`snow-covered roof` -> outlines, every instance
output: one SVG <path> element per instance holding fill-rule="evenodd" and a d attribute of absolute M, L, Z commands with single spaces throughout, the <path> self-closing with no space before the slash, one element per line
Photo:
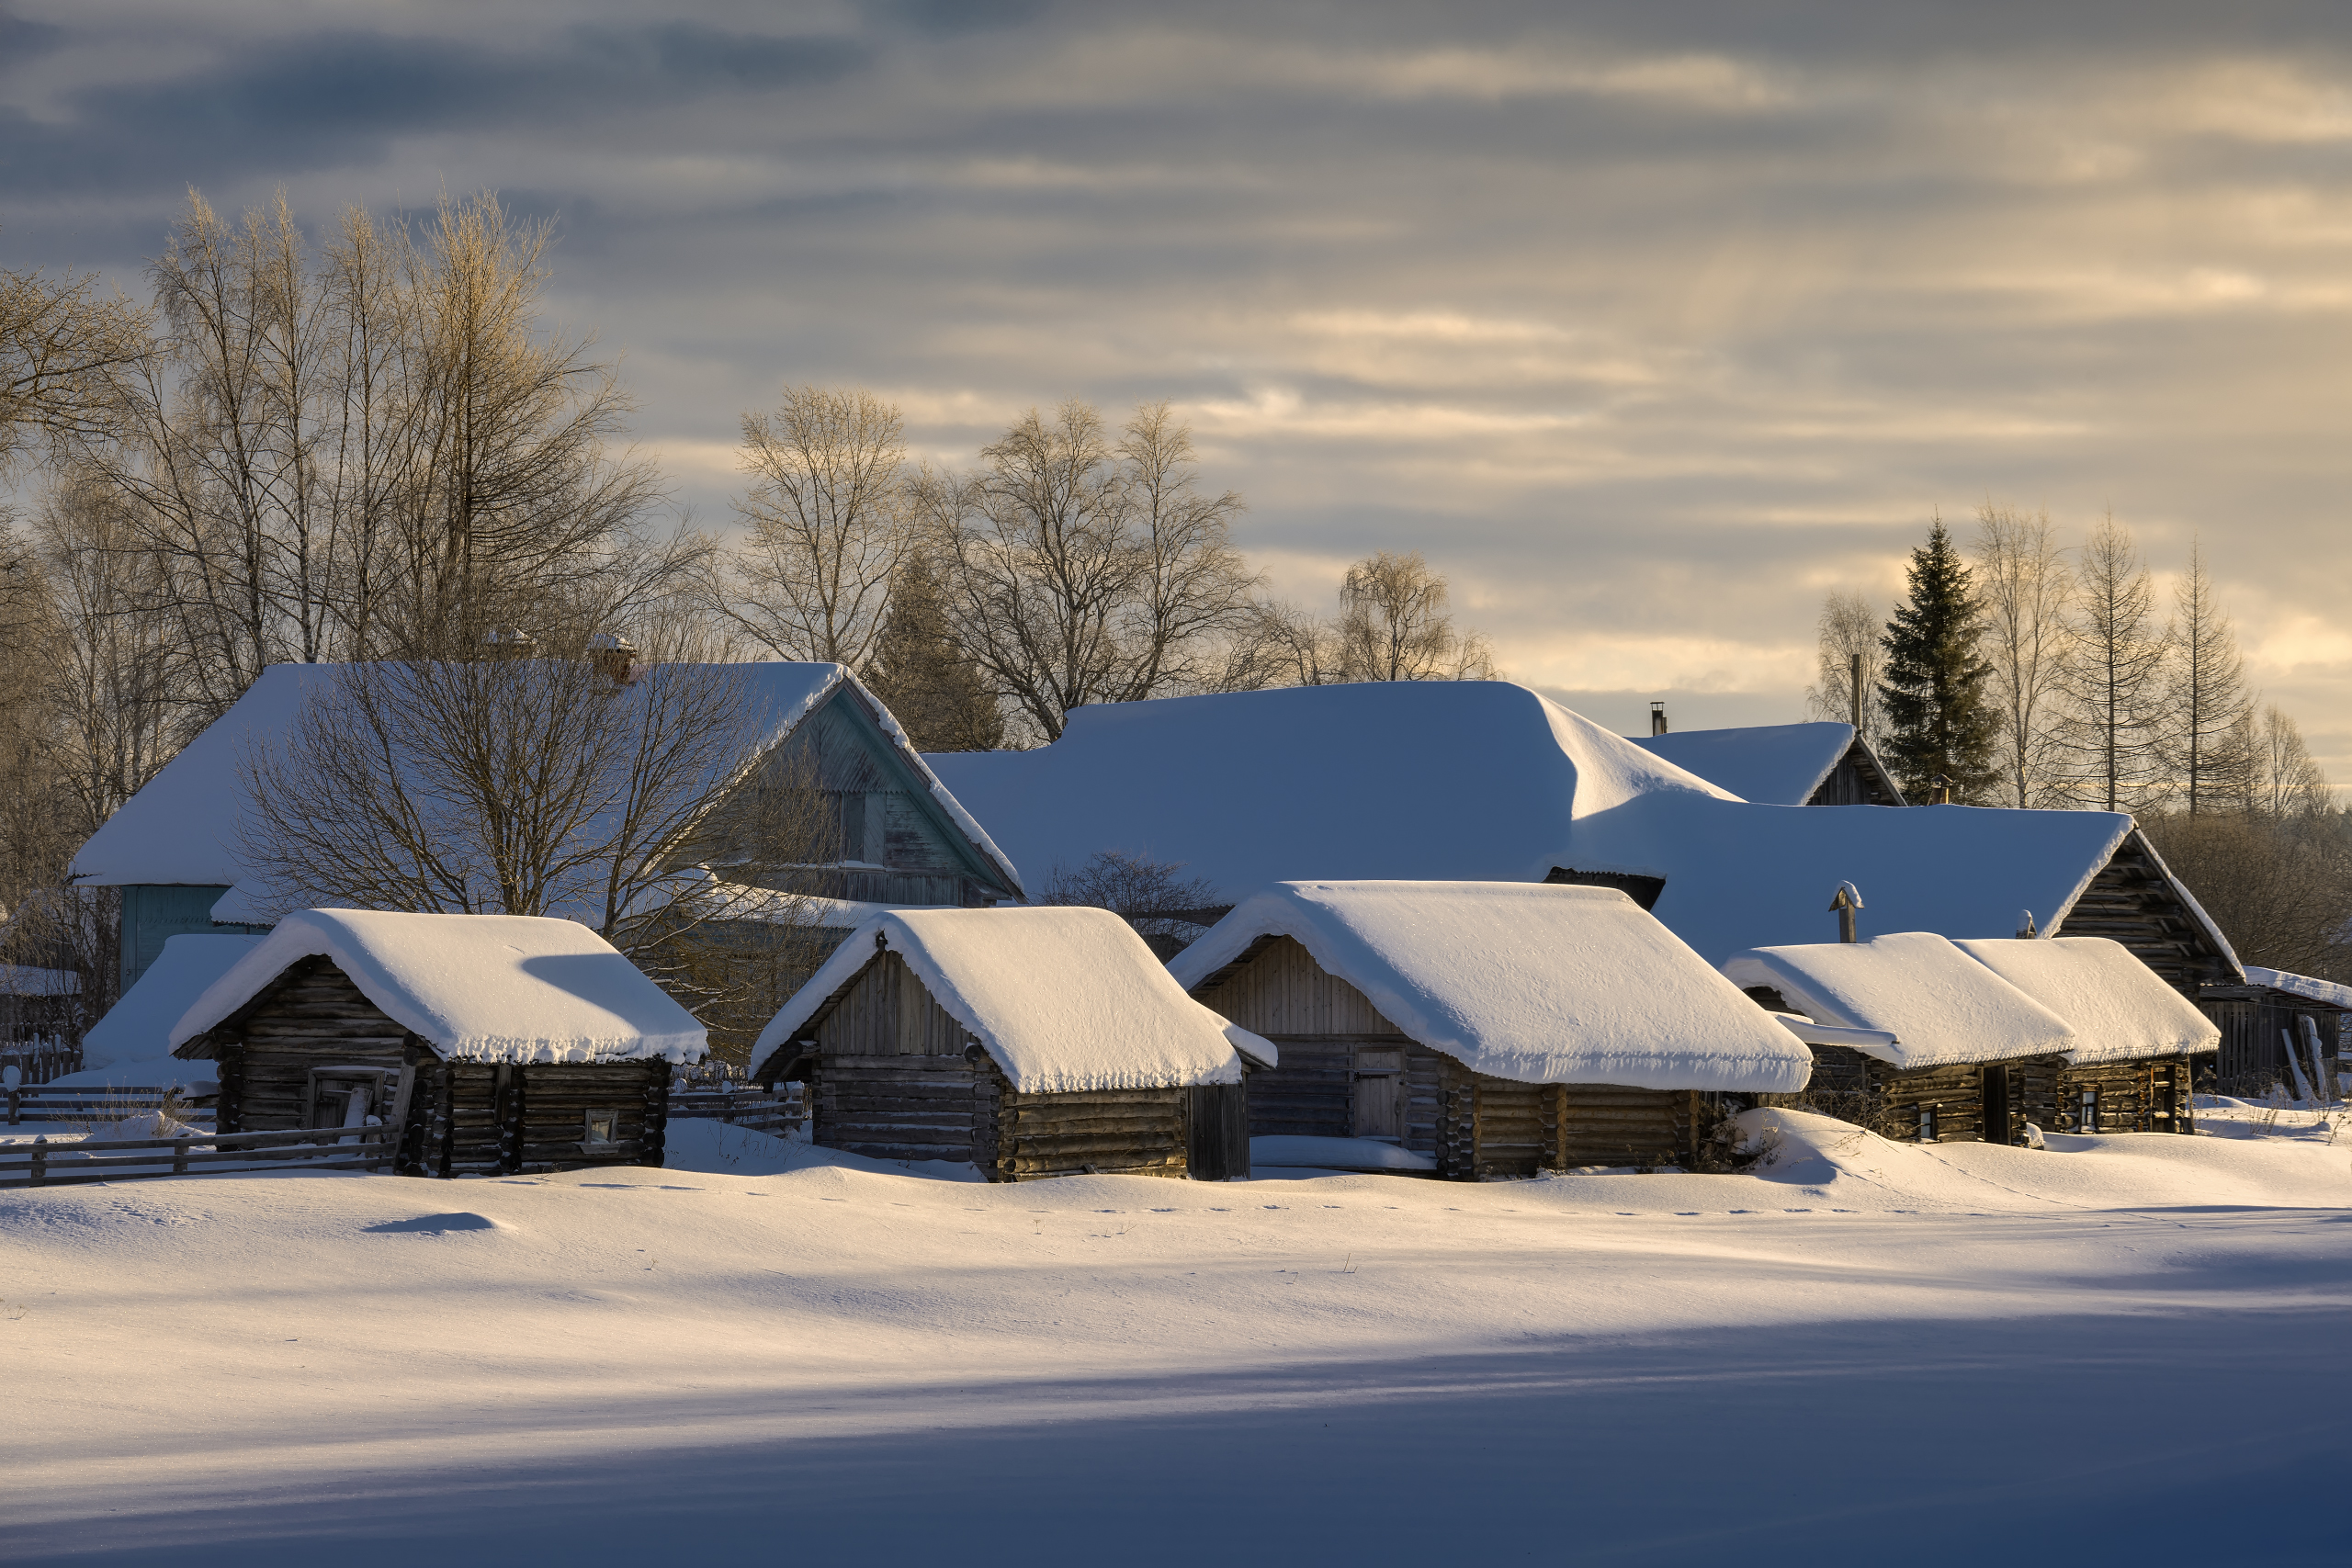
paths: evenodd
<path fill-rule="evenodd" d="M 0 963 L 0 995 L 57 997 L 77 995 L 80 988 L 80 976 L 74 971 Z"/>
<path fill-rule="evenodd" d="M 139 884 L 235 885 L 244 873 L 237 851 L 237 829 L 246 794 L 239 770 L 251 747 L 277 745 L 288 735 L 311 693 L 330 688 L 345 666 L 328 664 L 269 665 L 226 714 L 198 736 L 92 835 L 74 859 L 74 873 L 82 883 L 103 886 Z M 715 667 L 746 682 L 752 723 L 744 763 L 785 740 L 803 719 L 844 684 L 862 697 L 891 743 L 944 812 L 1012 888 L 1021 886 L 1015 867 L 912 747 L 894 716 L 838 663 L 763 661 Z M 222 919 L 267 919 L 250 891 L 224 896 Z"/>
<path fill-rule="evenodd" d="M 199 998 L 264 939 L 251 935 L 193 933 L 168 937 L 158 955 L 103 1018 L 91 1027 L 84 1040 L 85 1068 L 106 1068 L 119 1062 L 164 1056 L 175 1043 L 170 1037 L 174 1027 Z"/>
<path fill-rule="evenodd" d="M 1189 998 L 1125 921 L 1103 909 L 1057 907 L 1030 908 L 900 910 L 878 914 L 863 922 L 765 1027 L 752 1051 L 754 1073 L 775 1051 L 799 1037 L 832 998 L 878 956 L 876 936 L 899 955 L 936 1001 L 983 1045 L 1018 1090 L 1049 1093 L 1235 1083 L 1241 1077 L 1240 1050 L 1271 1066 L 1279 1055 L 1270 1043 L 1229 1024 Z"/>
<path fill-rule="evenodd" d="M 1809 800 L 1849 749 L 1856 732 L 1850 725 L 1836 722 L 1808 723 L 1693 730 L 1628 739 L 1634 745 L 1753 803 L 1802 806 Z"/>
<path fill-rule="evenodd" d="M 2030 998 L 2064 1018 L 2079 1036 L 2068 1058 L 2077 1064 L 2127 1060 L 2215 1049 L 2220 1039 L 2218 1028 L 2198 1009 L 2120 943 L 2105 938 L 1961 940 L 1956 945 Z"/>
<path fill-rule="evenodd" d="M 167 1036 L 175 1053 L 254 999 L 292 964 L 313 954 L 329 958 L 376 1007 L 450 1060 L 511 1063 L 578 1063 L 643 1059 L 694 1063 L 707 1054 L 707 1032 L 692 1016 L 598 934 L 574 921 L 532 917 L 310 909 L 291 912 L 189 1006 Z"/>
<path fill-rule="evenodd" d="M 1196 987 L 1265 936 L 1284 935 L 1298 941 L 1324 970 L 1353 985 L 1402 1032 L 1483 1074 L 1520 1082 L 1609 1084 L 1647 1089 L 1785 1093 L 1804 1086 L 1812 1062 L 1804 1047 L 1631 898 L 1612 889 L 1507 883 L 1422 882 L 1290 882 L 1255 894 L 1170 962 L 1170 971 L 1187 989 Z"/>
<path fill-rule="evenodd" d="M 2352 987 L 2298 974 L 2256 966 L 2246 965 L 2245 972 L 2248 984 L 2267 987 L 2337 1008 L 2352 1010 Z"/>
<path fill-rule="evenodd" d="M 1758 948 L 1733 955 L 1721 967 L 1737 987 L 1770 987 L 1796 1010 L 1819 1022 L 1892 1033 L 1894 1042 L 1879 1054 L 1901 1068 L 2001 1060 L 2071 1050 L 2080 1038 L 2069 1023 L 1938 933 L 1904 931 L 1863 942 Z"/>
<path fill-rule="evenodd" d="M 1839 881 L 1857 882 L 1868 899 L 1871 929 L 1938 931 L 1952 936 L 2009 936 L 2023 908 L 2052 931 L 2131 830 L 2129 817 L 2106 812 L 1753 805 L 1522 687 L 1505 682 L 1405 682 L 1324 686 L 1080 707 L 1054 745 L 1024 752 L 933 754 L 933 769 L 1035 874 L 1080 864 L 1104 849 L 1175 863 L 1237 899 L 1274 882 L 1327 879 L 1542 881 L 1555 869 L 1664 877 L 1655 914 L 1712 964 L 1747 947 L 1814 940 L 1835 931 L 1824 907 Z"/>

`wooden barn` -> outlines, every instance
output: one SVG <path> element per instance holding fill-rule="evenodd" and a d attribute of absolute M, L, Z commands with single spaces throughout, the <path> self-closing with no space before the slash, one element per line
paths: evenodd
<path fill-rule="evenodd" d="M 1809 1098 L 1886 1135 L 1925 1142 L 2021 1142 L 2026 1124 L 2055 1128 L 2068 1055 L 2080 1042 L 2073 1026 L 1940 935 L 1907 931 L 1862 942 L 1753 949 L 1727 959 L 1722 972 L 1764 1007 L 1826 1028 L 1798 1031 L 1811 1042 L 1816 1064 Z"/>
<path fill-rule="evenodd" d="M 2337 1098 L 2345 1023 L 2352 1015 L 2352 987 L 2293 973 L 2247 964 L 2244 985 L 2212 985 L 2201 989 L 2197 1003 L 2217 1028 L 2215 1053 L 2198 1062 L 2198 1087 L 2240 1098 L 2262 1098 L 2282 1086 L 2301 1097 L 2299 1085 L 2329 1099 Z"/>
<path fill-rule="evenodd" d="M 1962 940 L 1954 944 L 2023 993 L 2066 1020 L 2078 1035 L 2059 1076 L 2056 1127 L 2073 1133 L 2194 1132 L 2189 1077 L 2192 1056 L 2214 1050 L 2221 1032 L 2207 1017 L 2123 945 L 2097 936 L 2055 938 Z"/>
<path fill-rule="evenodd" d="M 1170 963 L 1171 973 L 1205 1006 L 1277 1044 L 1281 1065 L 1250 1077 L 1250 1125 L 1253 1138 L 1329 1140 L 1324 1152 L 1308 1144 L 1290 1163 L 1392 1170 L 1406 1164 L 1343 1143 L 1390 1145 L 1442 1179 L 1475 1179 L 1588 1167 L 1687 1166 L 1733 1097 L 1802 1088 L 1810 1066 L 1807 1051 L 1626 895 L 1607 889 L 1509 883 L 1292 882 L 1251 897 Z"/>
<path fill-rule="evenodd" d="M 395 1168 L 401 1174 L 447 1178 L 625 1165 L 661 1166 L 672 1066 L 701 1060 L 707 1045 L 701 1024 L 587 927 L 556 919 L 313 909 L 291 913 L 194 1002 L 168 1037 L 176 1057 L 213 1059 L 220 1084 L 216 1123 L 224 1134 L 389 1123 L 401 1128 Z"/>
<path fill-rule="evenodd" d="M 907 910 L 881 913 L 863 923 L 773 1020 L 753 1048 L 754 1079 L 807 1083 L 814 1143 L 877 1159 L 971 1162 L 995 1182 L 1085 1173 L 1125 1173 L 1220 1180 L 1250 1174 L 1243 1106 L 1245 1066 L 1272 1066 L 1276 1051 L 1189 999 L 1125 921 L 1102 909 L 1044 908 L 995 910 Z"/>

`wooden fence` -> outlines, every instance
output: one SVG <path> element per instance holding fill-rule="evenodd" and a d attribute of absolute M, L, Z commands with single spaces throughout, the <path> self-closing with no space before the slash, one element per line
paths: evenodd
<path fill-rule="evenodd" d="M 296 1168 L 305 1170 L 373 1169 L 390 1166 L 394 1160 L 397 1129 L 378 1126 L 348 1129 L 311 1129 L 224 1135 L 207 1133 L 185 1136 L 86 1144 L 76 1142 L 0 1145 L 0 1189 L 51 1186 L 163 1178 L 206 1170 L 216 1171 Z"/>
<path fill-rule="evenodd" d="M 687 1118 L 712 1120 L 764 1132 L 779 1137 L 799 1126 L 806 1111 L 801 1100 L 784 1090 L 772 1092 L 747 1086 L 741 1089 L 673 1089 L 668 1100 L 668 1114 L 672 1119 Z M 786 1089 L 798 1089 L 797 1084 Z"/>
<path fill-rule="evenodd" d="M 79 1044 L 69 1043 L 61 1037 L 39 1036 L 29 1039 L 0 1043 L 0 1074 L 12 1067 L 16 1069 L 21 1085 L 40 1085 L 82 1069 L 82 1050 Z"/>
<path fill-rule="evenodd" d="M 119 1121 L 137 1114 L 164 1109 L 171 1089 L 158 1086 L 98 1086 L 61 1089 L 40 1087 L 14 1089 L 5 1091 L 6 1124 L 69 1122 L 84 1125 Z M 209 1109 L 173 1109 L 175 1118 L 195 1125 L 211 1122 L 213 1114 Z"/>

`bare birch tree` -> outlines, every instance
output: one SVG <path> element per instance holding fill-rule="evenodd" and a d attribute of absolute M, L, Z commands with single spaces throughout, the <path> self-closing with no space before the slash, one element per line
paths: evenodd
<path fill-rule="evenodd" d="M 95 275 L 52 279 L 36 272 L 0 271 L 0 474 L 14 472 L 33 444 L 44 439 L 68 447 L 104 438 L 125 382 L 151 352 L 150 323 L 145 312 L 132 301 L 101 293 Z"/>
<path fill-rule="evenodd" d="M 1990 694 L 1999 719 L 1999 761 L 2007 804 L 2021 809 L 2038 803 L 2052 766 L 2051 729 L 2074 631 L 2067 617 L 2075 583 L 2046 512 L 2029 514 L 1988 502 L 1979 508 L 1974 579 L 1984 612 L 1984 633 L 1980 645 L 1991 667 Z"/>
<path fill-rule="evenodd" d="M 2170 698 L 2174 785 L 2190 816 L 2222 807 L 2245 795 L 2255 755 L 2243 721 L 2251 705 L 2243 677 L 2243 663 L 2229 620 L 2217 603 L 2199 543 L 2193 541 L 2189 570 L 2176 585 L 2174 615 L 2169 636 L 2174 653 Z"/>
<path fill-rule="evenodd" d="M 2154 620 L 2154 589 L 2129 532 L 2108 515 L 2079 552 L 2070 649 L 2060 687 L 2060 713 L 2052 736 L 2066 775 L 2052 793 L 2109 810 L 2130 810 L 2161 800 L 2168 741 L 2165 694 L 2170 644 Z"/>
<path fill-rule="evenodd" d="M 958 643 L 1045 740 L 1059 737 L 1068 710 L 1089 703 L 1130 701 L 1208 685 L 1221 668 L 1220 646 L 1250 624 L 1255 580 L 1229 541 L 1229 525 L 1242 503 L 1229 492 L 1212 498 L 1197 493 L 1189 434 L 1159 405 L 1142 407 L 1115 441 L 1092 406 L 1072 400 L 1048 419 L 1034 410 L 982 453 L 982 469 L 967 482 L 932 474 L 919 479 L 918 494 L 944 573 L 943 596 Z"/>
<path fill-rule="evenodd" d="M 1338 629 L 1343 670 L 1352 681 L 1402 681 L 1492 679 L 1496 669 L 1484 635 L 1457 631 L 1448 610 L 1449 586 L 1445 579 L 1430 569 L 1419 552 L 1378 552 L 1349 568 L 1340 588 L 1341 613 Z"/>
<path fill-rule="evenodd" d="M 1855 712 L 1854 659 L 1860 659 L 1861 692 L 1860 733 L 1865 741 L 1875 742 L 1885 720 L 1876 694 L 1883 673 L 1882 621 L 1866 597 L 1858 591 L 1840 591 L 1826 595 L 1817 623 L 1818 647 L 1815 682 L 1806 690 L 1807 710 L 1815 718 L 1852 724 Z"/>
<path fill-rule="evenodd" d="M 743 543 L 716 564 L 708 583 L 714 607 L 763 648 L 780 659 L 837 661 L 865 670 L 888 615 L 890 585 L 907 552 L 912 517 L 904 487 L 906 447 L 899 410 L 864 390 L 787 386 L 775 411 L 743 414 L 741 464 L 754 482 L 735 508 L 747 525 Z"/>

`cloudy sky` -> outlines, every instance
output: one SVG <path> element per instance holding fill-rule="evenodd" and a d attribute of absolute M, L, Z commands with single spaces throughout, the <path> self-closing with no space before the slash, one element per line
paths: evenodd
<path fill-rule="evenodd" d="M 1343 563 L 1379 547 L 1424 550 L 1513 675 L 1629 728 L 1662 696 L 1682 726 L 1799 718 L 1821 596 L 1853 586 L 1884 605 L 1932 512 L 1963 523 L 1984 500 L 2044 509 L 2075 537 L 2109 507 L 2164 572 L 2202 535 L 2261 686 L 2298 716 L 2339 782 L 2352 782 L 2351 534 L 2352 17 L 2326 6 L 1761 4 L 1531 6 L 969 4 L 571 6 L 0 0 L 0 265 L 96 267 L 132 288 L 189 185 L 230 209 L 285 189 L 308 219 L 491 187 L 525 212 L 559 219 L 555 311 L 622 356 L 643 441 L 705 522 L 726 518 L 736 418 L 788 380 L 863 384 L 898 400 L 923 452 L 959 463 L 1028 405 L 1170 398 L 1196 431 L 1209 479 L 1248 497 L 1240 540 L 1288 596 L 1327 604 Z"/>

